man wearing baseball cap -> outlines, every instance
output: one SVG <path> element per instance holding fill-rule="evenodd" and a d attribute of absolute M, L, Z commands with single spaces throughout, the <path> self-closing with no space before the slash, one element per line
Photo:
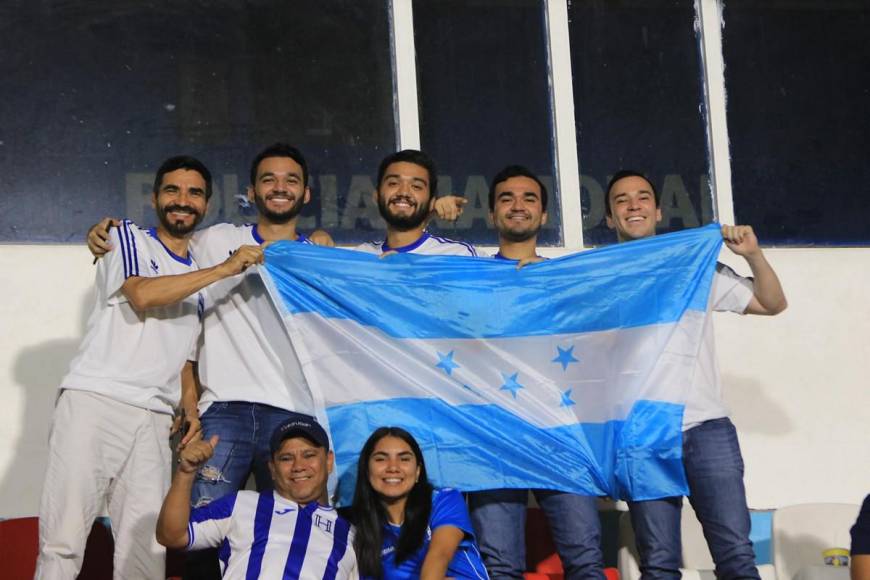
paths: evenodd
<path fill-rule="evenodd" d="M 177 471 L 162 507 L 157 526 L 157 541 L 168 548 L 194 550 L 218 546 L 223 578 L 228 579 L 257 577 L 330 578 L 339 580 L 359 578 L 350 525 L 325 503 L 328 477 L 334 467 L 334 454 L 329 448 L 328 436 L 320 423 L 304 418 L 291 418 L 274 429 L 270 442 L 271 457 L 268 463 L 275 489 L 263 492 L 241 491 L 220 498 L 203 507 L 190 510 L 190 495 L 198 469 L 213 455 L 216 447 L 221 444 L 217 435 L 207 441 L 200 439 L 188 444 L 181 452 Z"/>

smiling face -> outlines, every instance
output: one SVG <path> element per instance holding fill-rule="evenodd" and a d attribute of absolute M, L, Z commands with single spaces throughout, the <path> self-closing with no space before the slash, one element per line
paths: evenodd
<path fill-rule="evenodd" d="M 256 206 L 261 217 L 274 224 L 280 224 L 287 223 L 298 215 L 310 198 L 310 191 L 304 184 L 303 171 L 302 166 L 290 157 L 268 157 L 259 162 L 257 169 L 254 185 L 248 189 L 248 197 Z"/>
<path fill-rule="evenodd" d="M 273 454 L 269 464 L 276 492 L 283 497 L 302 505 L 318 500 L 325 496 L 328 476 L 332 472 L 334 461 L 333 453 L 303 437 L 292 437 L 283 441 L 280 448 Z"/>
<path fill-rule="evenodd" d="M 197 171 L 189 169 L 178 169 L 164 174 L 158 189 L 153 195 L 152 204 L 156 211 L 162 228 L 174 237 L 182 237 L 190 234 L 202 220 L 207 208 L 206 181 L 202 175 Z"/>
<path fill-rule="evenodd" d="M 494 205 L 491 217 L 493 222 L 501 237 L 512 242 L 521 242 L 532 238 L 539 232 L 542 225 L 546 223 L 547 215 L 543 208 L 541 188 L 535 180 L 524 176 L 515 176 L 496 184 L 494 191 Z"/>
<path fill-rule="evenodd" d="M 390 503 L 398 501 L 405 501 L 420 475 L 421 469 L 414 453 L 409 444 L 400 438 L 388 435 L 380 439 L 375 446 L 368 463 L 369 479 L 371 486 L 382 500 Z"/>
<path fill-rule="evenodd" d="M 609 228 L 614 229 L 620 242 L 643 238 L 655 235 L 656 231 L 656 226 L 662 219 L 661 209 L 657 207 L 652 185 L 645 179 L 638 176 L 630 176 L 617 180 L 607 193 L 610 203 L 611 215 L 606 216 L 606 221 Z"/>
<path fill-rule="evenodd" d="M 434 199 L 430 191 L 429 171 L 424 167 L 410 162 L 400 161 L 390 164 L 387 168 L 375 194 L 380 214 L 389 225 L 401 231 L 412 230 L 421 226 L 428 216 L 434 203 Z"/>

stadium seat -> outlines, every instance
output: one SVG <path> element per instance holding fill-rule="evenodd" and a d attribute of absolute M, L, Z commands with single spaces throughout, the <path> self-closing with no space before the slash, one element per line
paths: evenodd
<path fill-rule="evenodd" d="M 527 515 L 525 535 L 526 541 L 526 565 L 527 570 L 524 574 L 525 580 L 564 580 L 564 572 L 561 561 L 556 551 L 545 515 L 540 508 L 530 507 L 527 511 Z M 619 580 L 619 573 L 616 568 L 605 568 L 604 570 L 607 580 Z"/>
<path fill-rule="evenodd" d="M 860 506 L 853 504 L 829 503 L 815 503 L 786 506 L 775 511 L 773 517 L 773 562 L 776 569 L 777 580 L 792 580 L 797 577 L 805 579 L 840 578 L 848 578 L 848 570 L 843 567 L 826 566 L 823 552 L 836 548 L 850 549 L 850 529 L 857 517 Z"/>
<path fill-rule="evenodd" d="M 2 565 L 4 577 L 13 578 L 32 578 L 35 572 L 36 562 L 38 551 L 38 517 L 33 517 L 0 520 L 0 561 Z"/>

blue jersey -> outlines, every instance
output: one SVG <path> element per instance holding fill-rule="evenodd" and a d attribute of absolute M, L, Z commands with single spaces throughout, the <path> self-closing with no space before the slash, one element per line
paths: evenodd
<path fill-rule="evenodd" d="M 188 528 L 189 538 L 188 550 L 219 547 L 219 556 L 224 579 L 241 580 L 261 578 L 277 579 L 336 580 L 354 580 L 359 577 L 355 555 L 352 546 L 352 531 L 349 524 L 331 508 L 314 503 L 301 506 L 271 491 L 260 493 L 241 491 L 218 499 L 205 506 L 192 511 Z"/>
<path fill-rule="evenodd" d="M 402 527 L 389 524 L 385 525 L 382 552 L 383 580 L 407 580 L 419 578 L 433 532 L 440 526 L 453 526 L 463 531 L 464 537 L 448 567 L 446 577 L 461 579 L 484 579 L 488 577 L 475 541 L 471 524 L 466 505 L 460 492 L 454 489 L 445 488 L 433 492 L 431 513 L 423 544 L 417 552 L 397 566 L 395 560 L 395 547 Z"/>

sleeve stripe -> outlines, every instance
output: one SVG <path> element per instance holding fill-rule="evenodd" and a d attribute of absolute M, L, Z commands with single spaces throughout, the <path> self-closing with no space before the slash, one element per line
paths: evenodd
<path fill-rule="evenodd" d="M 124 272 L 124 278 L 125 280 L 130 277 L 128 261 L 128 254 L 127 229 L 127 222 L 124 220 L 118 230 L 118 233 L 121 244 L 120 245 L 120 249 L 122 253 Z"/>
<path fill-rule="evenodd" d="M 119 229 L 122 253 L 124 260 L 124 275 L 125 279 L 130 277 L 139 275 L 138 260 L 138 254 L 134 235 L 130 229 L 131 222 L 125 219 Z"/>
<path fill-rule="evenodd" d="M 138 251 L 137 249 L 135 236 L 133 235 L 131 230 L 131 238 L 133 247 L 133 251 L 131 257 L 132 264 L 130 269 L 134 271 L 133 276 L 140 276 L 139 268 Z"/>

